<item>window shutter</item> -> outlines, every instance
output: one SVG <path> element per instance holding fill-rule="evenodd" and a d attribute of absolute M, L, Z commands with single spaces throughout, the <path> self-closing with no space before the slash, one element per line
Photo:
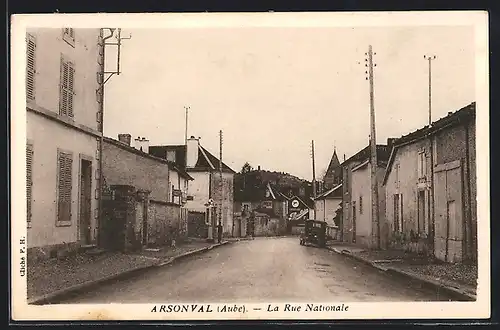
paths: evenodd
<path fill-rule="evenodd" d="M 74 64 L 70 62 L 67 62 L 68 76 L 68 96 L 67 103 L 68 101 L 67 108 L 69 118 L 74 116 L 73 106 L 74 94 L 75 96 L 74 85 L 75 71 Z"/>
<path fill-rule="evenodd" d="M 60 115 L 66 116 L 67 114 L 67 96 L 66 92 L 67 80 L 67 64 L 62 56 L 61 55 L 60 68 Z"/>
<path fill-rule="evenodd" d="M 27 170 L 26 177 L 27 207 L 27 221 L 30 222 L 32 217 L 32 188 L 33 184 L 32 175 L 33 157 L 34 153 L 33 151 L 33 147 L 31 144 L 27 144 L 26 149 L 26 166 Z"/>
<path fill-rule="evenodd" d="M 58 195 L 58 221 L 71 221 L 71 203 L 72 181 L 72 157 L 70 154 L 60 153 L 59 156 L 59 172 Z"/>
<path fill-rule="evenodd" d="M 35 60 L 36 50 L 36 42 L 34 36 L 28 34 L 27 37 L 27 50 L 26 48 L 27 56 L 26 79 L 26 95 L 27 99 L 31 100 L 35 100 L 35 82 L 36 64 Z"/>

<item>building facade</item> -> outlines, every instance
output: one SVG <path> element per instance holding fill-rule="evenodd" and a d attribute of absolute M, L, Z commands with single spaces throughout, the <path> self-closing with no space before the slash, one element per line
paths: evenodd
<path fill-rule="evenodd" d="M 132 233 L 127 239 L 143 246 L 160 245 L 168 244 L 172 239 L 182 239 L 187 233 L 187 219 L 183 204 L 182 189 L 177 189 L 174 180 L 180 186 L 182 181 L 182 187 L 188 186 L 185 181 L 192 179 L 188 174 L 177 169 L 174 164 L 163 159 L 155 157 L 146 152 L 147 146 L 145 139 L 137 139 L 134 147 L 130 146 L 130 134 L 120 134 L 118 141 L 105 136 L 103 146 L 103 177 L 108 187 L 131 187 L 136 193 L 132 199 L 132 208 L 126 211 L 133 214 L 131 222 Z M 117 227 L 109 222 L 121 222 L 116 216 L 111 215 L 102 219 L 103 225 L 110 232 L 101 234 L 109 240 L 113 240 L 112 236 Z M 113 202 L 108 200 L 107 204 L 113 209 Z M 125 227 L 119 230 L 127 231 Z M 113 200 L 113 193 L 109 199 Z M 125 236 L 130 234 L 126 231 Z"/>
<path fill-rule="evenodd" d="M 386 189 L 387 215 L 390 227 L 391 242 L 395 247 L 421 253 L 432 254 L 440 260 L 450 262 L 477 261 L 476 163 L 475 156 L 475 103 L 471 104 L 425 127 L 402 137 L 394 142 L 394 147 L 384 179 Z"/>
<path fill-rule="evenodd" d="M 167 160 L 176 164 L 176 166 L 189 174 L 194 179 L 189 184 L 186 207 L 190 214 L 203 214 L 206 225 L 210 221 L 214 224 L 218 223 L 220 214 L 224 235 L 229 236 L 234 235 L 235 229 L 233 218 L 234 194 L 233 184 L 235 171 L 234 171 L 224 163 L 220 164 L 219 159 L 211 153 L 200 144 L 198 139 L 192 137 L 187 140 L 186 145 L 177 145 L 153 146 L 149 147 L 149 153 L 153 155 Z"/>
<path fill-rule="evenodd" d="M 335 220 L 337 217 L 337 212 L 339 208 L 342 201 L 342 185 L 338 184 L 337 186 L 326 191 L 319 195 L 315 200 L 315 209 L 316 215 L 315 219 L 321 221 L 325 221 L 330 226 L 336 226 Z"/>
<path fill-rule="evenodd" d="M 75 29 L 71 28 L 55 29 L 28 29 L 26 36 L 26 44 L 27 62 L 26 66 L 27 134 L 26 154 L 27 162 L 27 203 L 28 247 L 34 256 L 41 257 L 56 256 L 65 251 L 74 250 L 83 245 L 96 244 L 97 240 L 99 209 L 99 148 L 102 132 L 102 104 L 101 81 L 104 59 L 102 33 L 101 29 Z"/>
<path fill-rule="evenodd" d="M 379 238 L 381 248 L 386 247 L 387 226 L 385 222 L 385 194 L 383 189 L 382 182 L 389 154 L 387 145 L 377 145 L 377 162 L 378 204 L 378 215 L 376 218 L 372 213 L 372 198 L 371 179 L 370 146 L 363 149 L 353 156 L 342 163 L 343 175 L 342 188 L 343 192 L 342 197 L 342 210 L 341 239 L 347 242 L 356 243 L 370 248 L 379 246 Z"/>

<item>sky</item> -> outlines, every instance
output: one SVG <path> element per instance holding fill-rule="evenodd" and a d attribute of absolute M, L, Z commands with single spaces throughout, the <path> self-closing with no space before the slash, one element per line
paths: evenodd
<path fill-rule="evenodd" d="M 132 35 L 131 40 L 124 40 L 121 53 L 121 75 L 110 78 L 105 87 L 104 135 L 116 138 L 119 133 L 129 133 L 134 137 L 146 137 L 152 145 L 184 143 L 185 119 L 184 106 L 190 106 L 188 136 L 201 137 L 200 143 L 215 155 L 219 156 L 219 130 L 223 130 L 223 161 L 238 172 L 246 161 L 256 168 L 287 172 L 308 180 L 312 180 L 311 141 L 315 144 L 316 178 L 320 177 L 329 162 L 335 147 L 341 162 L 368 145 L 369 125 L 369 88 L 364 66 L 368 45 L 373 45 L 375 67 L 374 80 L 377 143 L 385 144 L 388 137 L 398 137 L 426 125 L 428 120 L 428 63 L 424 58 L 425 53 L 438 56 L 432 63 L 432 119 L 436 120 L 475 101 L 475 59 L 474 31 L 472 26 L 421 26 L 417 27 L 271 27 L 123 29 L 122 36 Z M 106 70 L 116 67 L 116 53 L 107 48 Z"/>

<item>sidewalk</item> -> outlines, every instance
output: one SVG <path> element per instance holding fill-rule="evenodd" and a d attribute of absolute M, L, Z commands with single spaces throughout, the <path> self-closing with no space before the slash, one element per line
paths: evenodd
<path fill-rule="evenodd" d="M 230 242 L 225 241 L 220 244 L 209 243 L 203 240 L 191 240 L 173 249 L 167 248 L 148 250 L 128 254 L 117 252 L 106 252 L 96 255 L 84 253 L 59 259 L 53 259 L 29 263 L 27 269 L 27 293 L 28 303 L 38 304 L 43 303 L 49 303 L 61 297 L 77 291 L 83 290 L 95 285 L 150 268 L 169 264 L 181 258 L 206 251 Z"/>
<path fill-rule="evenodd" d="M 328 246 L 329 249 L 339 254 L 345 255 L 371 265 L 379 270 L 384 271 L 426 284 L 452 293 L 458 295 L 467 300 L 476 300 L 477 274 L 477 266 L 458 264 L 453 264 L 438 262 L 431 258 L 396 250 L 370 250 L 349 244 L 339 242 L 335 242 Z"/>

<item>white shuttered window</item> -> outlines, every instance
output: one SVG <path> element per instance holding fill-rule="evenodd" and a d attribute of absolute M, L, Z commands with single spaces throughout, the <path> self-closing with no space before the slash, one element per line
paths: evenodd
<path fill-rule="evenodd" d="M 26 54 L 27 58 L 26 69 L 26 96 L 27 100 L 35 100 L 35 85 L 36 63 L 36 40 L 34 36 L 30 34 L 26 34 Z"/>
<path fill-rule="evenodd" d="M 73 161 L 71 153 L 61 152 L 61 150 L 58 154 L 58 201 L 57 218 L 58 222 L 69 222 L 71 219 L 72 185 L 72 163 Z"/>
<path fill-rule="evenodd" d="M 63 116 L 74 117 L 74 113 L 73 109 L 74 107 L 75 85 L 75 68 L 74 63 L 68 60 L 61 56 L 60 73 L 60 92 L 59 113 Z"/>

